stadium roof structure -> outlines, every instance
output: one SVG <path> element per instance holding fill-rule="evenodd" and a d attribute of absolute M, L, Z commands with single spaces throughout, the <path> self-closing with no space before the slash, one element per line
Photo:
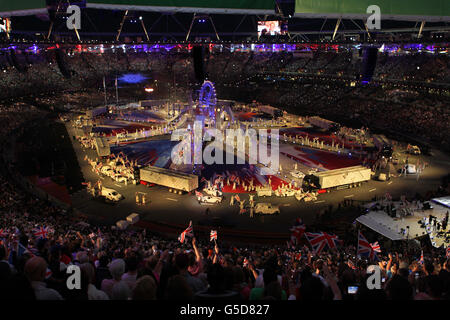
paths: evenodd
<path fill-rule="evenodd" d="M 69 4 L 73 4 L 88 8 L 112 10 L 125 10 L 178 13 L 196 13 L 219 14 L 257 14 L 266 15 L 275 14 L 276 0 L 215 0 L 211 1 L 199 0 L 83 0 L 72 1 L 38 0 L 26 0 L 14 1 L 2 0 L 0 3 L 0 17 L 19 16 L 47 13 L 47 6 L 56 5 L 60 2 L 65 5 Z"/>
<path fill-rule="evenodd" d="M 424 4 L 419 0 L 225 0 L 33 0 L 0 0 L 0 17 L 11 17 L 9 34 L 0 33 L 0 41 L 17 41 L 62 40 L 80 42 L 88 40 L 108 41 L 114 39 L 117 43 L 122 38 L 125 42 L 188 41 L 260 41 L 257 26 L 259 21 L 281 21 L 286 28 L 283 34 L 263 38 L 260 42 L 339 41 L 370 41 L 374 39 L 382 41 L 400 41 L 403 36 L 410 40 L 417 34 L 416 38 L 429 37 L 442 40 L 450 39 L 450 0 L 429 0 Z M 381 10 L 381 29 L 367 31 L 365 23 L 370 14 L 366 13 L 367 7 L 372 2 L 377 2 Z M 75 31 L 66 27 L 69 15 L 66 11 L 68 4 L 81 7 L 81 28 Z"/>
<path fill-rule="evenodd" d="M 4 0 L 0 0 L 0 17 L 18 16 L 33 15 L 38 14 L 47 13 L 47 7 L 46 0 L 24 0 L 16 1 Z"/>
<path fill-rule="evenodd" d="M 386 20 L 423 21 L 431 22 L 450 21 L 450 1 L 446 0 L 379 0 L 375 1 L 371 0 L 299 0 L 295 0 L 295 17 L 312 18 L 333 18 L 356 19 L 365 19 L 371 14 L 367 12 L 369 6 L 376 5 L 380 8 L 381 18 Z"/>
<path fill-rule="evenodd" d="M 212 1 L 196 0 L 88 0 L 86 4 L 86 8 L 123 10 L 149 11 L 160 12 L 187 13 L 234 14 L 274 14 L 275 10 L 275 0 L 216 0 Z"/>

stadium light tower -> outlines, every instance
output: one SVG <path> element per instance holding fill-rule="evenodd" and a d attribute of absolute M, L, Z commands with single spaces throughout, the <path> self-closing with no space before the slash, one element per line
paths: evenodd
<path fill-rule="evenodd" d="M 129 15 L 129 10 L 126 10 L 122 19 L 116 38 L 116 41 L 119 41 L 120 36 L 123 29 L 124 25 L 127 20 L 127 19 L 131 21 L 131 23 L 137 23 L 138 19 L 146 36 L 147 41 L 149 41 L 149 37 L 144 21 L 143 16 L 140 15 L 137 19 L 136 14 L 136 12 L 131 12 Z"/>
<path fill-rule="evenodd" d="M 57 0 L 50 3 L 47 7 L 48 12 L 50 17 L 50 24 L 46 39 L 49 40 L 52 34 L 55 23 L 59 19 L 67 20 L 66 21 L 67 24 L 69 17 L 67 9 L 72 7 L 70 1 L 66 0 Z M 80 35 L 76 26 L 75 21 L 73 21 L 70 29 L 74 31 L 77 37 L 78 41 L 81 41 Z"/>
<path fill-rule="evenodd" d="M 143 20 L 143 17 L 141 16 L 139 16 L 139 19 L 141 23 L 141 25 L 145 33 L 147 40 L 148 42 L 149 40 L 149 36 Z"/>
<path fill-rule="evenodd" d="M 195 22 L 200 23 L 204 23 L 208 20 L 210 21 L 215 33 L 217 40 L 220 41 L 220 38 L 217 31 L 213 21 L 209 14 L 205 14 L 201 15 L 197 15 L 197 13 L 194 13 L 188 32 L 186 37 L 186 41 L 188 41 L 190 35 Z"/>
<path fill-rule="evenodd" d="M 128 14 L 128 10 L 126 10 L 120 25 L 117 36 L 116 37 L 116 41 L 118 41 L 121 33 L 122 31 L 122 29 Z"/>
<path fill-rule="evenodd" d="M 335 39 L 335 35 L 336 35 L 338 29 L 341 22 L 341 18 L 339 18 L 336 23 L 336 24 L 332 38 L 333 41 Z"/>

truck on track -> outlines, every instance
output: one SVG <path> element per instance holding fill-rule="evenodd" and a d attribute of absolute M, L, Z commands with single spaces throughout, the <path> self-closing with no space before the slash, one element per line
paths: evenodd
<path fill-rule="evenodd" d="M 270 115 L 275 118 L 282 117 L 283 115 L 283 111 L 275 107 L 273 107 L 269 105 L 260 105 L 259 107 L 258 105 L 258 110 L 265 113 Z"/>
<path fill-rule="evenodd" d="M 303 189 L 310 191 L 315 190 L 324 189 L 328 191 L 332 189 L 342 189 L 356 187 L 360 186 L 364 182 L 368 182 L 371 178 L 372 169 L 361 166 L 354 166 L 350 167 L 332 170 L 323 171 L 310 174 L 306 176 L 303 181 Z"/>
<path fill-rule="evenodd" d="M 122 195 L 115 190 L 113 189 L 95 185 L 91 187 L 89 183 L 87 189 L 87 190 L 95 199 L 99 199 L 104 201 L 108 203 L 114 203 L 118 202 L 123 199 L 124 199 L 123 195 Z"/>
<path fill-rule="evenodd" d="M 308 118 L 308 122 L 312 125 L 316 127 L 330 131 L 336 132 L 339 131 L 340 126 L 338 123 L 322 118 L 317 116 L 313 116 Z"/>
<path fill-rule="evenodd" d="M 257 196 L 260 197 L 268 197 L 272 196 L 273 193 L 272 188 L 270 185 L 264 185 L 266 186 L 261 186 L 256 188 Z"/>
<path fill-rule="evenodd" d="M 279 214 L 280 212 L 280 207 L 269 203 L 257 203 L 255 206 L 255 213 L 258 214 L 266 214 L 270 215 L 275 214 Z"/>
<path fill-rule="evenodd" d="M 141 184 L 154 184 L 163 186 L 169 188 L 169 192 L 172 192 L 180 194 L 184 192 L 190 192 L 198 188 L 198 175 L 189 174 L 173 170 L 151 166 L 149 166 L 140 169 L 140 176 Z"/>

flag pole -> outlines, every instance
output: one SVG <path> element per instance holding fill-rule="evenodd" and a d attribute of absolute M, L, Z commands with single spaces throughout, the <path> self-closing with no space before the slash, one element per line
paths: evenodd
<path fill-rule="evenodd" d="M 118 95 L 118 84 L 117 75 L 115 81 L 116 97 L 116 104 L 117 106 L 119 102 Z"/>
<path fill-rule="evenodd" d="M 355 257 L 359 256 L 358 255 L 359 242 L 360 228 L 358 225 L 357 232 L 357 244 L 355 249 L 356 249 Z"/>
<path fill-rule="evenodd" d="M 105 75 L 103 78 L 104 95 L 105 102 L 105 106 L 107 105 L 107 101 L 106 88 Z"/>

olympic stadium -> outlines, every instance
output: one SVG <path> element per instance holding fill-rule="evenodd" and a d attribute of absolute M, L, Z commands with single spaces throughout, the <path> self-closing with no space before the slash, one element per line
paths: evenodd
<path fill-rule="evenodd" d="M 78 1 L 40 0 L 0 4 L 0 110 L 2 121 L 0 222 L 2 293 L 21 299 L 54 300 L 216 300 L 307 300 L 320 292 L 316 300 L 401 299 L 449 299 L 449 254 L 450 106 L 449 37 L 450 9 L 445 1 L 370 1 L 238 0 L 228 1 L 94 0 Z M 380 265 L 383 287 L 369 293 L 364 285 L 370 264 Z M 72 291 L 64 286 L 70 266 L 81 267 L 84 290 Z M 412 294 L 400 297 L 394 286 L 402 286 Z M 324 281 L 316 283 L 314 274 Z"/>

